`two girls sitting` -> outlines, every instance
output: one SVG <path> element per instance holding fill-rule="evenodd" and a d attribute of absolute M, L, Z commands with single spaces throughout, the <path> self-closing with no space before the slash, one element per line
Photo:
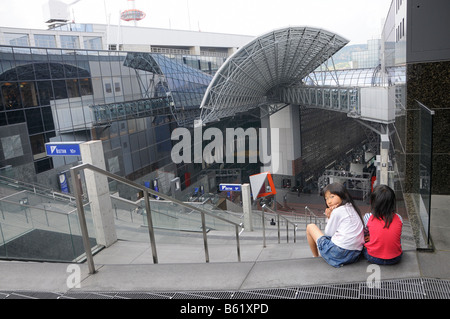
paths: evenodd
<path fill-rule="evenodd" d="M 325 261 L 333 267 L 337 267 L 356 262 L 362 253 L 370 263 L 385 265 L 398 263 L 401 259 L 402 253 L 401 241 L 402 219 L 395 211 L 396 202 L 395 195 L 392 189 L 385 185 L 380 185 L 375 188 L 370 197 L 372 212 L 362 218 L 359 210 L 346 188 L 341 183 L 334 183 L 326 186 L 323 191 L 326 207 L 325 214 L 328 220 L 324 233 L 314 224 L 309 224 L 306 230 L 308 243 L 314 257 L 322 256 Z"/>

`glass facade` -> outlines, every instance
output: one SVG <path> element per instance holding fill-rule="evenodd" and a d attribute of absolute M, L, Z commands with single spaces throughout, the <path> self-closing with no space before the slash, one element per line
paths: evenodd
<path fill-rule="evenodd" d="M 56 39 L 54 35 L 40 34 L 36 34 L 35 36 L 34 34 L 35 45 L 36 47 L 55 48 L 57 47 L 56 43 Z"/>
<path fill-rule="evenodd" d="M 70 38 L 65 44 L 72 49 L 47 49 L 23 47 L 0 46 L 0 127 L 2 139 L 0 143 L 0 167 L 13 166 L 16 180 L 30 180 L 30 170 L 39 183 L 51 179 L 50 184 L 56 183 L 58 173 L 67 169 L 81 159 L 74 157 L 48 157 L 45 152 L 45 143 L 52 142 L 102 140 L 107 168 L 114 173 L 134 179 L 169 165 L 168 172 L 187 171 L 185 167 L 174 167 L 169 154 L 172 148 L 171 133 L 177 126 L 185 124 L 199 116 L 201 99 L 212 77 L 203 71 L 205 56 L 165 56 L 160 54 L 146 53 L 86 50 L 73 49 L 78 40 Z M 223 58 L 208 57 L 211 69 L 217 69 L 223 62 Z M 9 130 L 15 125 L 19 125 L 26 130 L 20 134 Z M 51 38 L 45 38 L 46 44 L 52 46 Z"/>
<path fill-rule="evenodd" d="M 80 32 L 93 32 L 93 25 L 91 24 L 67 23 L 69 24 L 60 25 L 54 28 L 51 29 L 53 30 L 65 31 Z"/>
<path fill-rule="evenodd" d="M 431 204 L 432 173 L 433 137 L 433 117 L 435 113 L 419 102 L 417 102 L 420 112 L 419 116 L 420 120 L 419 130 L 420 144 L 420 154 L 419 158 L 420 166 L 419 191 L 421 199 L 421 204 L 424 207 L 420 211 L 421 220 L 427 237 L 427 244 L 430 244 L 430 226 Z"/>
<path fill-rule="evenodd" d="M 378 66 L 381 62 L 380 57 L 381 59 L 381 41 L 382 40 L 378 39 L 367 40 L 368 50 L 359 52 L 353 52 L 352 55 L 353 68 L 374 68 Z"/>
<path fill-rule="evenodd" d="M 4 35 L 5 43 L 16 46 L 29 46 L 29 38 L 28 34 L 14 33 L 4 33 Z"/>
<path fill-rule="evenodd" d="M 84 36 L 84 48 L 88 50 L 101 50 L 102 48 L 102 38 L 100 37 L 94 37 Z"/>
<path fill-rule="evenodd" d="M 406 69 L 402 66 L 395 67 L 389 67 L 385 68 L 385 74 L 382 74 L 380 67 L 368 68 L 352 69 L 336 70 L 332 72 L 315 71 L 308 76 L 304 81 L 306 85 L 331 86 L 356 87 L 366 87 L 387 85 L 403 85 L 406 80 Z"/>
<path fill-rule="evenodd" d="M 61 48 L 75 49 L 79 49 L 80 47 L 79 37 L 77 36 L 75 36 L 61 35 L 60 40 L 61 38 Z"/>

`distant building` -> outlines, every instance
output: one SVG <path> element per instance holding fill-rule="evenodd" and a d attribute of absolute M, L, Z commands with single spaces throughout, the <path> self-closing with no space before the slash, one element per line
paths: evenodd
<path fill-rule="evenodd" d="M 105 159 L 109 171 L 134 180 L 145 176 L 149 179 L 159 178 L 162 191 L 169 184 L 170 178 L 179 175 L 184 187 L 195 181 L 192 175 L 202 167 L 175 166 L 171 161 L 170 152 L 172 144 L 169 136 L 175 127 L 186 124 L 198 115 L 200 102 L 212 76 L 232 52 L 251 38 L 243 36 L 159 29 L 121 27 L 122 38 L 118 48 L 130 51 L 108 51 L 104 49 L 118 47 L 107 40 L 116 38 L 114 27 L 110 27 L 111 33 L 106 33 L 107 25 L 64 24 L 50 30 L 36 30 L 0 27 L 0 174 L 6 173 L 19 180 L 27 180 L 59 189 L 58 177 L 79 161 L 79 157 L 50 157 L 46 155 L 45 143 L 54 142 L 103 140 Z"/>
<path fill-rule="evenodd" d="M 55 48 L 96 50 L 112 50 L 131 51 L 199 55 L 226 58 L 240 47 L 255 38 L 252 36 L 179 30 L 123 26 L 95 24 L 84 24 L 69 23 L 65 24 L 59 24 L 48 30 L 44 30 L 0 27 L 0 44 L 7 45 Z"/>
<path fill-rule="evenodd" d="M 449 73 L 450 69 L 450 21 L 447 16 L 450 11 L 450 2 L 446 0 L 414 1 L 410 0 L 393 0 L 387 16 L 382 35 L 384 50 L 383 64 L 388 68 L 392 66 L 403 66 L 406 70 L 406 84 L 402 112 L 398 113 L 395 122 L 395 134 L 393 134 L 393 147 L 395 151 L 395 168 L 398 177 L 399 189 L 415 201 L 409 208 L 410 220 L 414 212 L 422 223 L 426 241 L 425 246 L 429 245 L 430 221 L 433 217 L 430 209 L 431 195 L 450 195 L 450 142 L 450 97 L 449 93 L 450 81 Z"/>

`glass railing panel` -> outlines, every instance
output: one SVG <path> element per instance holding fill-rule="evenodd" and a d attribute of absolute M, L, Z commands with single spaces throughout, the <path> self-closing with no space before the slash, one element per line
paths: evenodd
<path fill-rule="evenodd" d="M 11 259 L 66 262 L 73 262 L 84 250 L 82 243 L 81 236 L 76 236 L 72 231 L 73 226 L 69 223 L 69 215 L 65 212 L 59 210 L 68 208 L 64 203 L 60 204 L 56 203 L 38 203 L 38 199 L 33 197 L 35 195 L 22 192 L 1 201 L 0 202 L 1 212 L 0 223 L 1 221 L 0 257 Z M 18 202 L 13 201 L 20 197 L 22 199 Z"/>
<path fill-rule="evenodd" d="M 419 122 L 420 120 L 419 131 L 420 131 L 418 135 L 420 140 L 419 155 L 419 176 L 416 177 L 419 182 L 419 193 L 420 197 L 419 210 L 421 219 L 425 233 L 428 245 L 430 245 L 430 229 L 431 207 L 432 182 L 433 140 L 433 120 L 434 112 L 421 103 L 417 102 L 419 109 Z"/>
<path fill-rule="evenodd" d="M 115 219 L 116 231 L 118 239 L 146 242 L 149 242 L 149 235 L 145 203 L 142 193 L 138 190 L 131 186 L 121 184 L 117 187 L 118 191 L 111 195 L 111 200 L 112 208 Z M 184 241 L 179 236 L 178 231 L 193 232 L 201 232 L 201 221 L 197 213 L 174 203 L 170 201 L 162 200 L 157 200 L 154 196 L 150 196 L 150 206 L 153 226 L 156 232 L 157 237 L 165 236 L 170 237 L 170 241 L 180 242 Z"/>
<path fill-rule="evenodd" d="M 0 217 L 2 222 L 7 222 L 12 225 L 20 225 L 21 227 L 32 228 L 32 224 L 30 218 L 30 214 L 27 207 L 21 205 L 12 201 L 8 200 L 0 201 Z"/>
<path fill-rule="evenodd" d="M 145 208 L 144 204 L 143 204 L 142 200 L 133 201 L 125 199 L 115 195 L 111 195 L 111 200 L 113 212 L 116 220 L 119 221 L 126 222 L 134 224 L 142 224 L 143 219 L 142 216 L 142 212 Z"/>
<path fill-rule="evenodd" d="M 17 250 L 18 242 L 17 240 L 22 236 L 27 234 L 30 230 L 25 227 L 21 227 L 16 225 L 11 225 L 4 223 L 0 223 L 1 233 L 2 236 L 0 240 L 0 258 L 10 259 L 13 258 L 18 257 Z M 24 257 L 20 259 L 25 259 Z"/>
<path fill-rule="evenodd" d="M 3 231 L 2 223 L 0 221 L 0 258 L 2 257 L 6 257 L 7 255 L 7 250 L 5 244 L 5 237 Z"/>
<path fill-rule="evenodd" d="M 113 195 L 114 199 L 111 203 L 111 212 L 114 217 L 116 234 L 118 239 L 124 238 L 133 241 L 150 242 L 152 252 L 153 262 L 158 264 L 158 257 L 156 246 L 165 244 L 176 243 L 188 244 L 193 243 L 197 244 L 199 249 L 204 250 L 201 254 L 206 262 L 209 262 L 207 232 L 203 232 L 203 218 L 207 230 L 222 229 L 232 230 L 232 234 L 236 237 L 236 245 L 237 257 L 240 262 L 239 237 L 240 225 L 229 221 L 212 213 L 175 200 L 164 194 L 156 192 L 136 183 L 98 168 L 87 163 L 71 168 L 71 175 L 76 176 L 81 171 L 90 170 L 107 177 L 111 186 L 111 180 L 117 181 Z M 81 191 L 86 182 L 81 178 L 75 188 L 75 196 L 77 204 L 82 201 Z M 92 254 L 88 251 L 86 255 L 90 273 L 96 272 Z M 135 211 L 138 215 L 142 214 L 142 223 L 134 223 L 135 219 L 131 217 Z M 89 235 L 82 221 L 81 226 L 83 238 Z M 147 211 L 151 213 L 151 228 L 148 222 Z M 84 210 L 78 209 L 82 215 Z M 101 209 L 109 208 L 105 205 Z M 213 219 L 220 219 L 220 223 Z M 225 223 L 231 226 L 223 226 Z"/>
<path fill-rule="evenodd" d="M 85 250 L 83 245 L 81 228 L 78 213 L 76 208 L 73 208 L 66 216 L 68 224 L 68 228 L 71 235 L 71 239 L 75 258 L 77 260 L 84 257 Z M 95 250 L 97 244 L 95 235 L 96 237 L 92 215 L 89 202 L 83 205 L 84 209 L 90 244 L 92 250 Z"/>
<path fill-rule="evenodd" d="M 173 230 L 200 232 L 202 229 L 201 213 L 197 210 L 182 206 L 174 202 L 153 200 L 150 204 L 154 227 L 158 228 L 175 229 Z M 206 228 L 210 230 L 214 230 L 229 231 L 234 230 L 234 226 L 228 223 L 208 215 L 205 215 L 205 220 Z M 187 204 L 201 209 L 205 208 L 201 205 L 190 203 Z M 205 209 L 207 211 L 219 217 L 220 213 Z M 146 219 L 144 219 L 145 223 L 146 226 Z"/>
<path fill-rule="evenodd" d="M 185 203 L 194 207 L 193 208 L 185 207 L 171 201 L 151 199 L 150 204 L 154 229 L 161 229 L 183 231 L 201 231 L 202 224 L 201 221 L 201 213 L 194 208 L 202 209 L 216 216 L 222 217 L 239 224 L 241 221 L 239 217 L 215 208 L 213 205 L 206 203 Z M 147 221 L 145 209 L 145 205 L 143 199 L 132 201 L 115 196 L 111 196 L 114 214 L 117 222 L 125 222 L 135 224 L 142 226 L 147 226 Z M 234 226 L 226 222 L 211 216 L 205 215 L 206 227 L 211 230 L 223 230 L 230 231 L 234 230 Z"/>

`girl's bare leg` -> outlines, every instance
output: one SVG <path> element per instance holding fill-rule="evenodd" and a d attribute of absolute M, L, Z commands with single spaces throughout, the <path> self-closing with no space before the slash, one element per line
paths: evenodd
<path fill-rule="evenodd" d="M 314 257 L 318 257 L 320 255 L 319 254 L 316 241 L 319 238 L 324 235 L 317 225 L 313 224 L 309 224 L 306 229 L 307 239 L 309 245 Z"/>

